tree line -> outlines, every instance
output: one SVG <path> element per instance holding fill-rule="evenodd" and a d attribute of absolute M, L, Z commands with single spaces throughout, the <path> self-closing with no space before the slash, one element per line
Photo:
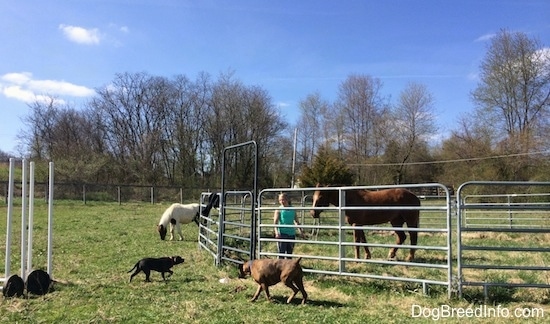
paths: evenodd
<path fill-rule="evenodd" d="M 448 137 L 434 144 L 433 138 L 439 133 L 433 96 L 425 85 L 411 81 L 398 95 L 395 103 L 382 93 L 383 83 L 378 78 L 363 74 L 351 74 L 338 86 L 336 99 L 331 103 L 318 92 L 306 95 L 299 103 L 299 117 L 296 124 L 289 124 L 266 90 L 259 86 L 242 84 L 232 73 L 224 73 L 215 78 L 203 72 L 193 80 L 182 74 L 170 78 L 142 73 L 118 73 L 110 84 L 96 89 L 96 95 L 81 107 L 73 107 L 55 98 L 30 104 L 31 112 L 25 119 L 24 139 L 26 155 L 36 161 L 56 161 L 56 180 L 80 183 L 116 183 L 150 185 L 173 185 L 188 188 L 219 188 L 222 162 L 225 157 L 226 185 L 232 188 L 250 188 L 255 155 L 251 147 L 232 151 L 224 157 L 224 147 L 253 140 L 258 144 L 259 187 L 289 187 L 292 181 L 303 185 L 324 179 L 311 179 L 311 170 L 316 169 L 329 157 L 344 163 L 353 175 L 353 184 L 389 184 L 437 182 L 455 186 L 469 180 L 548 180 L 550 142 L 547 135 L 550 127 L 550 54 L 538 41 L 522 33 L 502 30 L 491 41 L 480 66 L 478 86 L 469 94 L 475 109 L 460 119 Z"/>

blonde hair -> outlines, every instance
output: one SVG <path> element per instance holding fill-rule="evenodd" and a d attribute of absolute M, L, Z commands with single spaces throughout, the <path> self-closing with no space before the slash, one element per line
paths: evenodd
<path fill-rule="evenodd" d="M 288 195 L 286 194 L 288 193 L 281 193 L 278 195 L 278 199 L 279 201 L 282 197 L 283 198 L 287 201 L 290 206 L 291 202 L 291 201 Z"/>

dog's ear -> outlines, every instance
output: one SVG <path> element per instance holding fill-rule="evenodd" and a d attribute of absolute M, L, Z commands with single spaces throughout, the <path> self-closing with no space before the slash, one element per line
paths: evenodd
<path fill-rule="evenodd" d="M 240 264 L 238 264 L 238 277 L 242 279 L 243 277 L 244 279 L 246 275 L 244 271 L 244 264 L 247 262 Z"/>

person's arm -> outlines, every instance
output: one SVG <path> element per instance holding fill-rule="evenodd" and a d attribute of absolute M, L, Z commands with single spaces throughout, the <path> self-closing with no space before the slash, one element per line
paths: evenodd
<path fill-rule="evenodd" d="M 299 232 L 302 238 L 304 237 L 304 233 L 301 227 L 298 227 Z M 300 225 L 299 221 L 295 219 L 294 222 L 296 226 L 300 226 Z"/>
<path fill-rule="evenodd" d="M 280 212 L 281 211 L 277 210 L 274 213 L 274 223 L 275 225 L 279 224 Z M 274 227 L 274 232 L 275 238 L 279 238 L 280 235 L 278 227 Z"/>

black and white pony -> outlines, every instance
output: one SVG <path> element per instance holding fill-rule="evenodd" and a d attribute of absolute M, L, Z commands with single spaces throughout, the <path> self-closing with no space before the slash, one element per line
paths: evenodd
<path fill-rule="evenodd" d="M 180 240 L 183 240 L 183 237 L 180 225 L 194 222 L 199 226 L 199 216 L 200 204 L 196 203 L 184 204 L 174 203 L 165 210 L 157 226 L 157 230 L 159 233 L 161 240 L 165 240 L 169 225 L 170 229 L 170 240 L 174 240 L 174 230 L 176 230 L 180 237 Z M 205 217 L 208 217 L 212 208 L 219 208 L 220 195 L 217 193 L 211 193 L 209 197 L 208 203 L 200 214 Z"/>
<path fill-rule="evenodd" d="M 200 204 L 196 203 L 184 204 L 174 203 L 169 207 L 165 210 L 157 226 L 157 231 L 159 232 L 161 240 L 165 240 L 167 233 L 167 227 L 170 226 L 170 240 L 174 240 L 174 230 L 175 228 L 180 237 L 180 240 L 183 240 L 183 236 L 180 225 L 189 223 L 194 222 L 198 225 L 199 214 Z"/>

